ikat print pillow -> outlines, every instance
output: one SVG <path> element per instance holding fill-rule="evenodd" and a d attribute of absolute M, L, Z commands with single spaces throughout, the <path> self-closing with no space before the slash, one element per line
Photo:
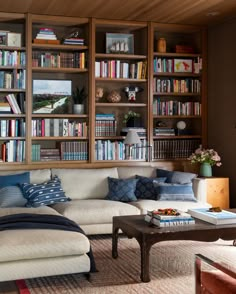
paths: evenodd
<path fill-rule="evenodd" d="M 56 175 L 53 179 L 41 184 L 29 184 L 27 183 L 21 184 L 22 191 L 24 196 L 27 200 L 26 207 L 37 207 L 41 206 L 52 205 L 56 203 L 60 203 L 70 201 L 71 199 L 65 196 L 65 194 L 61 186 L 61 184 L 60 180 Z"/>

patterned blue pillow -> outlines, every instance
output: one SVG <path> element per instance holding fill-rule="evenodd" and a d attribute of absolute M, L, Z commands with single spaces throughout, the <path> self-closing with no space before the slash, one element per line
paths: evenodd
<path fill-rule="evenodd" d="M 193 178 L 197 177 L 197 174 L 192 173 L 188 172 L 174 171 L 170 171 L 161 169 L 157 169 L 156 172 L 157 177 L 166 177 L 166 183 L 170 183 L 183 184 L 191 183 L 193 179 Z"/>
<path fill-rule="evenodd" d="M 26 172 L 18 174 L 5 175 L 1 175 L 0 178 L 0 188 L 6 187 L 9 186 L 17 186 L 19 184 L 25 183 L 29 183 L 30 179 L 29 172 Z"/>
<path fill-rule="evenodd" d="M 192 201 L 196 202 L 197 201 L 194 195 L 192 187 L 192 184 L 184 184 L 164 183 L 155 183 L 154 181 L 154 186 L 156 187 L 158 196 L 158 200 L 163 201 Z"/>
<path fill-rule="evenodd" d="M 125 202 L 127 202 L 136 201 L 137 199 L 135 195 L 136 184 L 138 180 L 139 179 L 119 179 L 108 177 L 108 186 L 109 190 L 108 194 L 105 199 L 110 200 Z"/>
<path fill-rule="evenodd" d="M 136 186 L 135 194 L 138 199 L 147 199 L 156 200 L 157 196 L 156 189 L 153 183 L 154 181 L 158 183 L 159 182 L 165 182 L 166 178 L 167 177 L 157 178 L 150 178 L 142 176 L 136 175 L 136 179 L 138 179 Z"/>
<path fill-rule="evenodd" d="M 21 184 L 24 196 L 27 200 L 26 207 L 36 207 L 50 205 L 63 202 L 70 201 L 70 198 L 66 197 L 64 192 L 61 186 L 61 182 L 57 176 L 56 175 L 53 179 L 47 182 L 40 184 L 26 184 L 28 183 Z"/>

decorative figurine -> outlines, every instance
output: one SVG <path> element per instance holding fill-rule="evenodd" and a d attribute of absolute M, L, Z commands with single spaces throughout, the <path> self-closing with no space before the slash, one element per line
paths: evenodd
<path fill-rule="evenodd" d="M 132 102 L 136 101 L 136 93 L 143 91 L 143 88 L 136 86 L 128 86 L 123 89 L 123 90 L 126 94 L 127 98 L 128 96 L 128 101 Z"/>

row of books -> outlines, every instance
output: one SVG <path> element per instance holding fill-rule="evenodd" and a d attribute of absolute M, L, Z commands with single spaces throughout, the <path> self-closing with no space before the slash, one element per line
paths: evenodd
<path fill-rule="evenodd" d="M 15 69 L 12 71 L 0 71 L 0 88 L 9 89 L 25 89 L 26 81 L 26 71 L 24 70 L 19 70 Z"/>
<path fill-rule="evenodd" d="M 178 93 L 200 93 L 201 91 L 201 82 L 199 79 L 187 78 L 183 79 L 165 78 L 160 79 L 155 77 L 153 81 L 153 91 L 157 93 L 173 93 L 171 92 Z"/>
<path fill-rule="evenodd" d="M 2 102 L 1 100 L 0 103 L 0 113 L 3 114 L 9 114 L 13 113 L 16 114 L 20 114 L 25 112 L 25 94 L 23 93 L 11 94 L 9 93 Z"/>
<path fill-rule="evenodd" d="M 180 211 L 178 211 L 177 215 L 158 214 L 158 211 L 148 211 L 144 218 L 146 222 L 159 227 L 166 227 L 184 225 L 191 225 L 195 224 L 195 220 L 190 214 Z M 163 209 L 160 211 L 168 211 L 175 210 L 170 208 L 171 209 Z"/>
<path fill-rule="evenodd" d="M 6 142 L 4 142 L 1 146 L 1 157 L 2 161 L 7 162 L 23 162 L 25 159 L 25 141 L 21 140 L 10 140 Z"/>
<path fill-rule="evenodd" d="M 73 52 L 75 53 L 67 52 L 62 52 L 58 53 L 46 52 L 43 53 L 39 51 L 33 51 L 32 56 L 32 66 L 35 67 L 57 68 L 79 68 L 84 69 L 86 66 L 86 59 L 85 52 Z"/>
<path fill-rule="evenodd" d="M 136 144 L 133 146 L 131 154 L 130 155 L 130 151 L 129 146 L 125 145 L 122 141 L 100 140 L 96 140 L 95 145 L 95 154 L 96 160 L 124 160 L 130 158 L 128 159 L 137 160 L 145 160 L 147 157 L 147 151 L 145 147 L 147 144 L 145 139 L 143 139 L 142 141 L 141 139 L 141 144 Z"/>
<path fill-rule="evenodd" d="M 0 137 L 24 137 L 25 135 L 25 129 L 26 125 L 24 119 L 11 119 L 7 120 L 5 119 L 1 119 L 0 122 Z"/>
<path fill-rule="evenodd" d="M 190 102 L 185 102 L 169 100 L 170 101 L 161 101 L 159 97 L 158 99 L 153 100 L 153 114 L 156 115 L 183 115 L 187 116 L 192 115 L 201 115 L 201 103 L 192 101 Z"/>
<path fill-rule="evenodd" d="M 117 121 L 115 120 L 96 120 L 95 123 L 95 136 L 116 136 L 117 132 Z"/>
<path fill-rule="evenodd" d="M 60 146 L 61 160 L 88 160 L 88 142 L 86 141 L 69 141 L 67 142 L 60 142 Z"/>
<path fill-rule="evenodd" d="M 31 148 L 31 157 L 32 161 L 56 161 L 61 160 L 60 151 L 59 149 L 55 148 L 41 148 L 41 145 L 39 144 L 33 144 Z"/>
<path fill-rule="evenodd" d="M 49 118 L 44 118 L 46 119 L 33 119 L 32 122 L 32 131 L 31 133 L 33 137 L 49 137 L 47 136 L 54 137 L 87 137 L 88 135 L 88 127 L 86 122 L 82 122 L 70 120 L 66 118 L 61 119 L 57 118 L 53 119 Z"/>
<path fill-rule="evenodd" d="M 181 72 L 186 72 L 198 74 L 202 69 L 202 59 L 199 55 L 199 57 L 191 59 L 184 59 L 164 58 L 154 58 L 153 62 L 154 70 L 155 73 L 168 73 Z M 181 65 L 181 69 L 180 67 L 179 65 Z"/>
<path fill-rule="evenodd" d="M 156 159 L 164 159 L 183 158 L 187 158 L 197 149 L 200 144 L 200 139 L 162 139 L 160 140 L 154 140 L 153 151 L 153 158 Z"/>
<path fill-rule="evenodd" d="M 26 64 L 26 53 L 21 51 L 15 51 L 17 50 L 12 51 L 4 50 L 0 50 L 0 66 L 25 66 Z"/>
<path fill-rule="evenodd" d="M 141 79 L 145 79 L 146 77 L 147 67 L 147 63 L 143 61 L 135 62 L 137 63 L 132 63 L 124 62 L 120 60 L 105 60 L 103 61 L 96 61 L 95 64 L 95 77 L 106 78 L 122 78 Z"/>

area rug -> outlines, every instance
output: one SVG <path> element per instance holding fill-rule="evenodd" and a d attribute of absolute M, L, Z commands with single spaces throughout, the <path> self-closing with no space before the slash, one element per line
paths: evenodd
<path fill-rule="evenodd" d="M 25 280 L 23 284 L 24 288 L 22 294 L 51 294 L 55 293 L 66 294 L 76 294 L 80 293 L 91 294 L 132 294 L 136 293 L 159 294 L 157 293 L 166 294 L 172 293 L 179 294 L 190 294 L 195 292 L 194 288 L 195 284 L 194 279 L 194 254 L 200 253 L 210 258 L 219 260 L 233 267 L 236 259 L 236 247 L 232 246 L 232 241 L 219 241 L 212 243 L 188 241 L 170 241 L 162 242 L 153 246 L 150 253 L 150 273 L 151 281 L 143 284 L 140 280 L 140 252 L 138 242 L 134 239 L 120 238 L 118 245 L 118 250 L 119 258 L 113 259 L 111 255 L 111 236 L 101 236 L 90 239 L 92 246 L 98 271 L 99 272 L 91 274 L 91 279 L 88 281 L 84 275 L 78 274 L 50 277 Z"/>

